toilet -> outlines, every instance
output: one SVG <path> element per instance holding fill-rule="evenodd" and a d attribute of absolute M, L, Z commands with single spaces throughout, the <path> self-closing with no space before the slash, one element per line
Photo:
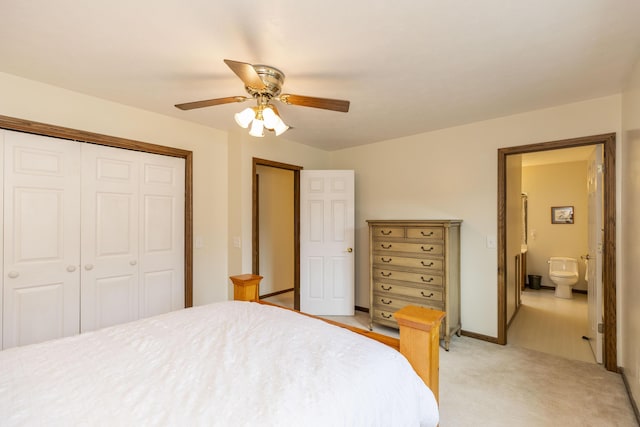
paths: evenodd
<path fill-rule="evenodd" d="M 576 259 L 565 257 L 551 257 L 548 262 L 549 264 L 549 276 L 552 282 L 556 285 L 555 296 L 559 298 L 572 298 L 572 287 L 578 282 L 578 264 Z"/>

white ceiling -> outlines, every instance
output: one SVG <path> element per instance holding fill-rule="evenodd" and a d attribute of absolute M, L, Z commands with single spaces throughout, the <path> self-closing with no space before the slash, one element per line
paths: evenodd
<path fill-rule="evenodd" d="M 329 150 L 364 144 L 556 105 L 619 93 L 632 66 L 640 55 L 640 0 L 462 0 L 452 1 L 420 0 L 328 0 L 309 2 L 294 0 L 248 1 L 244 0 L 172 0 L 48 1 L 2 0 L 0 4 L 0 71 L 29 78 L 109 100 L 227 130 L 237 129 L 232 115 L 248 105 L 230 104 L 183 112 L 172 106 L 177 103 L 245 94 L 242 83 L 223 62 L 223 58 L 275 66 L 287 74 L 283 92 L 351 100 L 349 114 L 296 106 L 278 106 L 284 121 L 293 126 L 284 138 Z"/>

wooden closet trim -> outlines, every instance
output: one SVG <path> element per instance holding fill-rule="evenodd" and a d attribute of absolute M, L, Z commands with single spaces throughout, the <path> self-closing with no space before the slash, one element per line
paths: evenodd
<path fill-rule="evenodd" d="M 185 307 L 191 307 L 193 303 L 193 202 L 192 182 L 193 178 L 192 161 L 193 155 L 192 151 L 111 136 L 26 120 L 0 115 L 0 128 L 10 130 L 94 144 L 136 151 L 181 158 L 185 160 L 185 207 L 184 251 Z"/>

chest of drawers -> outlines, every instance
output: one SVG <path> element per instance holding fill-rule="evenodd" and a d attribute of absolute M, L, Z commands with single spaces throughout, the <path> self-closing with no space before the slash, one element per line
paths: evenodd
<path fill-rule="evenodd" d="M 370 253 L 370 324 L 376 323 L 397 328 L 393 313 L 407 305 L 417 305 L 444 311 L 446 316 L 441 325 L 440 337 L 444 342 L 444 348 L 448 350 L 452 334 L 460 334 L 460 228 L 461 220 L 368 220 Z"/>

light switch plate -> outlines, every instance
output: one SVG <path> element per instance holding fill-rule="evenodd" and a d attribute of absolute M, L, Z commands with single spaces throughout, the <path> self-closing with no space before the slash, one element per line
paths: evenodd
<path fill-rule="evenodd" d="M 497 238 L 494 236 L 487 236 L 486 240 L 486 244 L 487 248 L 494 249 L 492 248 L 497 248 Z"/>

